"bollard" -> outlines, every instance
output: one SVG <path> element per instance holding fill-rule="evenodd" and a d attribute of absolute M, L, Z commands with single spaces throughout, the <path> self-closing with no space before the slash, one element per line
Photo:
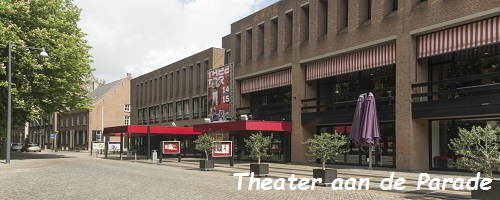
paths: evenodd
<path fill-rule="evenodd" d="M 178 162 L 181 162 L 181 154 L 179 152 L 178 157 Z"/>
<path fill-rule="evenodd" d="M 137 157 L 137 153 L 134 153 L 134 161 L 135 163 L 137 159 L 136 155 Z"/>

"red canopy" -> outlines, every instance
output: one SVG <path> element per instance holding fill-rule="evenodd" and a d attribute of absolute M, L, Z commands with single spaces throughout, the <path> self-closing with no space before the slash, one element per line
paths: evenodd
<path fill-rule="evenodd" d="M 147 130 L 148 126 L 142 125 L 130 125 L 126 126 L 122 126 L 108 127 L 104 128 L 104 136 L 120 136 L 121 133 L 124 133 L 125 138 L 126 137 L 134 135 L 140 135 L 147 134 Z M 155 135 L 200 135 L 202 132 L 195 132 L 192 127 L 182 127 L 162 126 L 150 126 L 150 134 Z"/>
<path fill-rule="evenodd" d="M 292 128 L 292 122 L 274 121 L 265 121 L 249 120 L 244 121 L 235 121 L 219 123 L 201 124 L 193 125 L 194 131 L 206 133 L 208 132 L 221 131 L 266 131 L 287 132 L 291 132 Z"/>

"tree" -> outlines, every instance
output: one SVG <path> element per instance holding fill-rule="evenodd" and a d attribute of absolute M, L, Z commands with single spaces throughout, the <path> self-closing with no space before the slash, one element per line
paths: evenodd
<path fill-rule="evenodd" d="M 17 46 L 23 46 L 44 47 L 50 58 L 40 58 L 38 51 L 19 48 L 12 48 L 12 123 L 13 127 L 22 125 L 27 121 L 35 119 L 47 119 L 52 113 L 73 110 L 89 109 L 91 100 L 86 97 L 87 92 L 83 86 L 90 80 L 91 62 L 90 47 L 84 38 L 86 35 L 81 29 L 77 27 L 77 23 L 80 19 L 80 9 L 74 5 L 71 0 L 33 0 L 27 1 L 5 0 L 0 2 L 0 44 L 7 46 L 8 41 Z M 7 110 L 7 69 L 0 68 L 0 110 Z M 5 137 L 7 118 L 7 112 L 0 112 L 0 137 Z M 6 47 L 5 51 L 0 51 L 0 63 L 7 67 L 8 59 Z"/>
<path fill-rule="evenodd" d="M 271 155 L 267 153 L 267 151 L 270 145 L 272 139 L 272 135 L 267 137 L 263 136 L 261 132 L 257 133 L 255 133 L 250 135 L 249 139 L 243 139 L 246 144 L 245 146 L 250 149 L 250 157 L 258 160 L 258 164 L 260 164 L 261 158 L 262 157 L 272 156 Z"/>
<path fill-rule="evenodd" d="M 325 165 L 327 160 L 333 160 L 339 154 L 347 152 L 348 150 L 342 148 L 347 142 L 347 138 L 343 135 L 335 133 L 333 134 L 327 133 L 323 133 L 320 135 L 314 135 L 314 138 L 310 138 L 305 142 L 302 143 L 308 145 L 309 151 L 307 155 L 311 160 L 311 161 L 315 161 L 316 159 L 320 159 L 322 163 L 322 169 L 325 170 Z"/>
<path fill-rule="evenodd" d="M 455 138 L 450 141 L 449 148 L 454 151 L 458 155 L 462 157 L 452 164 L 452 166 L 463 167 L 467 168 L 474 172 L 481 172 L 490 178 L 493 178 L 492 171 L 500 169 L 500 127 L 492 128 L 489 124 L 483 128 L 479 126 L 473 126 L 471 130 L 460 128 L 459 131 L 459 137 Z"/>
<path fill-rule="evenodd" d="M 195 149 L 197 150 L 204 151 L 206 156 L 206 160 L 208 160 L 209 156 L 212 152 L 212 149 L 216 148 L 220 143 L 221 142 L 218 142 L 214 141 L 213 137 L 212 137 L 207 134 L 202 134 L 201 136 L 200 134 L 194 142 L 197 144 L 198 144 Z"/>

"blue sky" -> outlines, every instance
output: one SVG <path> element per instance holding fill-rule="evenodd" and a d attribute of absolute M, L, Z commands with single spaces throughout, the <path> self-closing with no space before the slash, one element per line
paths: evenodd
<path fill-rule="evenodd" d="M 83 10 L 81 14 L 81 20 L 78 25 L 88 35 L 86 39 L 93 48 L 90 52 L 94 61 L 91 66 L 96 69 L 93 73 L 97 77 L 104 80 L 108 83 L 125 77 L 127 73 L 131 73 L 134 78 L 211 47 L 221 47 L 221 38 L 230 33 L 230 24 L 278 1 L 279 0 L 140 0 L 75 0 L 74 3 Z"/>

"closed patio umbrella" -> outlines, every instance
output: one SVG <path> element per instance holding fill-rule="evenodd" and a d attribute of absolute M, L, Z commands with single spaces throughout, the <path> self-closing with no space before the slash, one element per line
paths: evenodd
<path fill-rule="evenodd" d="M 362 137 L 362 120 L 364 111 L 364 107 L 365 95 L 367 94 L 361 94 L 358 98 L 356 105 L 352 126 L 349 136 L 349 138 L 353 140 L 356 145 L 357 147 L 361 141 Z"/>
<path fill-rule="evenodd" d="M 379 139 L 380 135 L 378 119 L 375 99 L 373 94 L 370 92 L 365 100 L 364 105 L 364 112 L 362 116 L 361 135 L 361 145 L 370 147 L 369 150 L 369 168 L 372 169 L 372 152 L 374 147 L 379 145 Z"/>

